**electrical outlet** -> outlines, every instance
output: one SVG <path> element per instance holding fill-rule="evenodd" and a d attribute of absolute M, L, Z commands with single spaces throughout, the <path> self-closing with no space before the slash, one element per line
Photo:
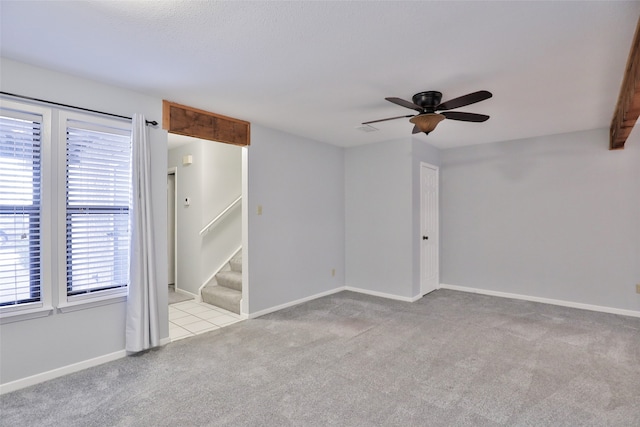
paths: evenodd
<path fill-rule="evenodd" d="M 638 284 L 636 284 L 636 293 L 640 294 L 640 283 Z"/>
<path fill-rule="evenodd" d="M 263 211 L 262 205 L 258 205 L 257 208 L 257 215 L 262 215 L 262 209 Z"/>

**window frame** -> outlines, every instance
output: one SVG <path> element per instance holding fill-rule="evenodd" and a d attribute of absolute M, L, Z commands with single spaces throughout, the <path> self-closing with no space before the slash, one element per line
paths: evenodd
<path fill-rule="evenodd" d="M 69 121 L 75 124 L 82 123 L 84 129 L 102 131 L 108 128 L 131 134 L 131 127 L 129 122 L 122 119 L 98 117 L 93 115 L 63 110 L 59 110 L 58 121 L 57 167 L 57 191 L 58 195 L 56 208 L 57 212 L 56 226 L 58 247 L 56 263 L 59 267 L 58 272 L 58 287 L 57 291 L 58 297 L 57 308 L 62 312 L 66 312 L 125 301 L 128 295 L 130 279 L 126 286 L 101 290 L 74 295 L 68 295 L 67 258 L 67 252 L 66 248 L 67 234 L 66 222 L 67 218 L 66 182 L 67 130 Z M 129 217 L 129 239 L 131 236 L 131 217 Z M 129 205 L 129 216 L 132 212 Z M 71 125 L 72 129 L 79 127 Z"/>
<path fill-rule="evenodd" d="M 53 185 L 52 180 L 47 178 L 52 176 L 53 171 L 52 167 L 53 153 L 52 135 L 53 113 L 52 108 L 0 98 L 0 107 L 7 116 L 19 118 L 21 113 L 41 116 L 40 143 L 40 228 L 40 300 L 11 305 L 0 306 L 0 324 L 40 317 L 49 316 L 53 311 L 53 292 L 52 234 L 53 209 L 49 209 L 54 201 L 55 186 Z"/>
<path fill-rule="evenodd" d="M 0 107 L 5 110 L 37 115 L 41 116 L 40 163 L 41 178 L 40 191 L 40 301 L 12 305 L 0 306 L 0 324 L 48 316 L 57 312 L 62 313 L 127 301 L 130 278 L 126 286 L 70 296 L 67 295 L 66 207 L 66 188 L 67 120 L 83 122 L 89 130 L 93 124 L 94 130 L 103 131 L 107 128 L 116 129 L 118 133 L 132 134 L 129 119 L 107 118 L 97 114 L 86 114 L 42 102 L 15 100 L 9 97 L 0 96 Z M 132 219 L 130 215 L 128 220 L 129 238 L 131 238 Z M 127 209 L 131 215 L 131 203 Z"/>

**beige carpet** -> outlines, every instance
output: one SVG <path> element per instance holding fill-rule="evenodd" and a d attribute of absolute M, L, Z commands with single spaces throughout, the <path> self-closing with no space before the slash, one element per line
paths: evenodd
<path fill-rule="evenodd" d="M 175 292 L 175 286 L 173 285 L 169 285 L 168 297 L 168 301 L 169 305 L 174 304 L 180 302 L 191 300 L 194 298 L 190 296 L 180 293 Z"/>

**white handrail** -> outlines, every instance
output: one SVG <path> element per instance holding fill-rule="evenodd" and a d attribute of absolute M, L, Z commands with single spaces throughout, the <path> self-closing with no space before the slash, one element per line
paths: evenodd
<path fill-rule="evenodd" d="M 218 220 L 220 219 L 230 210 L 237 204 L 241 201 L 242 197 L 243 196 L 240 196 L 235 200 L 226 208 L 218 215 L 203 228 L 199 233 L 201 236 L 209 231 Z"/>

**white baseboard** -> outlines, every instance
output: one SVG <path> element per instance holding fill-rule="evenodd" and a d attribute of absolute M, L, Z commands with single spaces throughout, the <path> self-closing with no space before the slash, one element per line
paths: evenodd
<path fill-rule="evenodd" d="M 397 300 L 407 302 L 414 302 L 423 297 L 419 295 L 412 297 L 407 297 L 386 293 L 359 288 L 348 286 L 347 285 L 344 289 L 348 291 L 352 291 L 355 292 L 374 296 L 383 298 Z"/>
<path fill-rule="evenodd" d="M 38 374 L 3 384 L 0 384 L 0 395 L 53 379 L 99 365 L 125 357 L 127 353 L 124 349 L 119 351 L 69 365 Z"/>
<path fill-rule="evenodd" d="M 322 297 L 337 293 L 345 290 L 345 287 L 339 287 L 333 289 L 293 301 L 248 314 L 247 317 L 250 319 L 256 318 L 277 311 Z"/>
<path fill-rule="evenodd" d="M 415 302 L 423 297 L 419 295 L 412 297 L 407 297 L 359 288 L 347 286 L 341 286 L 343 287 L 338 287 L 331 290 L 316 294 L 300 299 L 266 309 L 246 315 L 245 316 L 250 319 L 255 318 L 293 306 L 319 298 L 343 291 L 350 291 L 374 296 L 384 298 L 408 302 Z"/>
<path fill-rule="evenodd" d="M 495 291 L 481 289 L 454 285 L 440 284 L 440 289 L 446 289 L 492 296 L 515 299 L 561 306 L 613 314 L 635 317 L 640 317 L 640 311 L 629 310 L 595 305 L 573 302 L 569 301 L 545 298 Z"/>
<path fill-rule="evenodd" d="M 0 384 L 0 395 L 1 395 L 27 387 L 86 369 L 119 359 L 127 356 L 126 350 L 121 350 L 112 353 L 79 362 L 27 377 L 3 384 Z M 159 345 L 163 346 L 171 342 L 170 337 L 160 339 Z"/>

